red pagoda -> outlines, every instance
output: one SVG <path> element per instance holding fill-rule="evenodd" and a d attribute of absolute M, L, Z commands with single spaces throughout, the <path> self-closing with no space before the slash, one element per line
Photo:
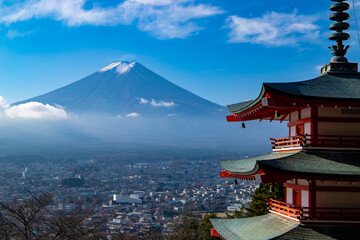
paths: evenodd
<path fill-rule="evenodd" d="M 336 31 L 328 38 L 337 42 L 331 48 L 333 56 L 330 62 L 321 68 L 321 75 L 316 78 L 306 81 L 283 83 L 264 83 L 259 95 L 255 100 L 234 104 L 227 106 L 232 115 L 226 117 L 228 122 L 241 122 L 245 128 L 244 122 L 254 120 L 287 121 L 290 136 L 278 139 L 271 139 L 272 153 L 262 156 L 245 159 L 221 162 L 224 170 L 219 173 L 221 177 L 249 180 L 255 180 L 259 183 L 284 182 L 285 192 L 284 201 L 269 198 L 269 214 L 256 217 L 236 219 L 212 219 L 213 228 L 211 234 L 227 240 L 248 239 L 355 239 L 360 236 L 360 77 L 357 63 L 349 63 L 345 55 L 349 46 L 344 46 L 342 41 L 350 39 L 350 35 L 342 31 L 349 29 L 350 25 L 344 21 L 349 19 L 349 14 L 345 12 L 351 7 L 343 0 L 334 0 L 329 10 L 334 11 L 329 18 L 335 22 L 330 25 L 330 29 Z"/>

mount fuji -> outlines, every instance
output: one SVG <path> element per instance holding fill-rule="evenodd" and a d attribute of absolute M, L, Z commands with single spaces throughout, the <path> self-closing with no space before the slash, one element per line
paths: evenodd
<path fill-rule="evenodd" d="M 47 93 L 15 104 L 19 104 L 29 102 L 39 102 L 44 104 L 57 105 L 64 107 L 67 111 L 77 113 L 96 113 L 113 115 L 114 116 L 130 115 L 153 116 L 176 116 L 191 117 L 196 116 L 225 115 L 225 107 L 219 105 L 202 98 L 174 84 L 153 72 L 138 62 L 126 62 L 114 62 L 98 71 L 82 79 L 63 87 Z"/>
<path fill-rule="evenodd" d="M 207 149 L 223 151 L 236 151 L 242 149 L 249 153 L 253 151 L 257 153 L 260 148 L 267 149 L 268 143 L 263 137 L 265 131 L 269 136 L 280 137 L 285 134 L 280 126 L 268 128 L 265 124 L 248 123 L 246 129 L 242 129 L 240 124 L 228 124 L 225 119 L 226 108 L 202 98 L 174 84 L 153 72 L 137 62 L 115 62 L 80 80 L 63 87 L 39 96 L 20 102 L 5 106 L 3 110 L 4 117 L 0 123 L 0 142 L 4 144 L 0 145 L 0 151 L 7 154 L 32 153 L 69 153 L 74 152 L 121 151 L 130 147 L 142 151 L 146 149 L 183 149 Z M 42 116 L 48 113 L 58 116 L 59 111 L 62 117 L 50 118 L 35 118 L 34 116 Z M 249 128 L 257 128 L 250 134 L 246 133 Z"/>

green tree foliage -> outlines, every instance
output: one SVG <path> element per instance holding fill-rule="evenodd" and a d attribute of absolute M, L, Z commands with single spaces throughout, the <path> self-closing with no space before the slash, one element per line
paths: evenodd
<path fill-rule="evenodd" d="M 218 238 L 214 237 L 211 236 L 210 231 L 213 227 L 210 221 L 211 218 L 215 218 L 217 217 L 215 213 L 211 213 L 213 214 L 209 214 L 204 217 L 200 224 L 200 230 L 202 238 L 200 239 L 205 240 L 218 240 Z"/>
<path fill-rule="evenodd" d="M 255 192 L 252 196 L 252 200 L 250 204 L 249 208 L 246 208 L 247 214 L 246 212 L 246 217 L 250 217 L 263 215 L 268 213 L 268 208 L 267 204 L 266 199 L 272 198 L 278 200 L 283 200 L 284 198 L 285 192 L 282 181 L 277 183 L 270 183 L 260 184 L 260 186 Z M 245 215 L 242 215 L 244 214 L 238 213 L 237 217 L 241 217 Z"/>
<path fill-rule="evenodd" d="M 172 231 L 166 239 L 169 240 L 215 240 L 219 239 L 210 235 L 210 229 L 213 228 L 209 218 L 216 218 L 216 214 L 208 214 L 201 220 L 193 214 L 190 211 L 179 216 L 178 221 L 174 223 Z"/>
<path fill-rule="evenodd" d="M 0 239 L 9 240 L 71 240 L 75 239 L 80 240 L 86 240 L 105 239 L 105 234 L 101 231 L 102 227 L 108 220 L 106 217 L 90 221 L 87 220 L 94 215 L 93 208 L 83 209 L 79 206 L 76 210 L 70 212 L 56 211 L 52 211 L 49 205 L 55 195 L 51 193 L 43 193 L 36 195 L 29 192 L 31 196 L 23 201 L 16 201 L 0 202 L 0 211 L 5 214 L 0 219 Z"/>

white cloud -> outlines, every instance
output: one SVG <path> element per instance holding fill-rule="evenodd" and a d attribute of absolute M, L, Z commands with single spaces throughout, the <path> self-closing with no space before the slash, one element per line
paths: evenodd
<path fill-rule="evenodd" d="M 19 37 L 23 37 L 30 34 L 32 32 L 20 32 L 16 30 L 9 30 L 6 35 L 7 38 L 12 39 Z"/>
<path fill-rule="evenodd" d="M 0 96 L 0 116 L 13 119 L 17 118 L 30 119 L 36 119 L 53 120 L 64 119 L 68 118 L 68 114 L 65 110 L 59 107 L 52 106 L 48 104 L 44 104 L 37 102 L 30 102 L 13 106 L 10 106 L 4 98 Z"/>
<path fill-rule="evenodd" d="M 153 99 L 152 99 L 150 103 L 151 106 L 156 107 L 171 107 L 175 105 L 176 104 L 172 101 L 168 102 L 160 100 L 161 101 L 157 101 Z"/>
<path fill-rule="evenodd" d="M 145 104 L 149 102 L 148 100 L 143 98 L 139 98 L 139 103 L 141 104 Z"/>
<path fill-rule="evenodd" d="M 317 19 L 317 16 L 302 15 L 298 15 L 296 11 L 292 13 L 279 13 L 273 12 L 266 14 L 258 18 L 244 18 L 236 16 L 231 16 L 226 19 L 226 27 L 230 29 L 229 38 L 229 42 L 238 43 L 242 42 L 247 43 L 262 44 L 270 46 L 274 46 L 297 45 L 301 42 L 317 39 L 319 34 L 319 26 L 314 23 Z"/>
<path fill-rule="evenodd" d="M 136 117 L 140 116 L 138 113 L 134 112 L 132 113 L 130 113 L 125 116 L 127 117 Z"/>
<path fill-rule="evenodd" d="M 177 114 L 167 114 L 167 117 L 173 117 Z"/>
<path fill-rule="evenodd" d="M 153 5 L 166 5 L 171 4 L 172 0 L 130 0 L 130 2 L 135 2 L 144 4 Z"/>
<path fill-rule="evenodd" d="M 96 3 L 90 8 L 85 8 L 85 4 L 89 0 L 26 0 L 22 1 L 16 1 L 8 6 L 2 5 L 0 11 L 0 23 L 10 24 L 15 22 L 26 21 L 33 18 L 51 18 L 55 20 L 64 22 L 68 26 L 93 25 L 97 26 L 104 25 L 130 24 L 135 23 L 141 31 L 147 32 L 160 39 L 185 38 L 193 34 L 202 29 L 197 24 L 196 20 L 216 15 L 223 12 L 220 8 L 209 4 L 198 3 L 198 0 L 129 0 L 121 1 L 118 5 L 110 7 L 102 7 Z"/>
<path fill-rule="evenodd" d="M 5 109 L 10 107 L 10 106 L 7 101 L 4 97 L 0 96 L 0 110 Z"/>
<path fill-rule="evenodd" d="M 151 99 L 151 101 L 148 100 L 144 98 L 138 98 L 140 104 L 145 104 L 149 103 L 151 106 L 156 107 L 171 107 L 175 105 L 176 104 L 172 101 L 169 101 L 169 102 L 161 100 L 157 101 L 155 99 Z"/>

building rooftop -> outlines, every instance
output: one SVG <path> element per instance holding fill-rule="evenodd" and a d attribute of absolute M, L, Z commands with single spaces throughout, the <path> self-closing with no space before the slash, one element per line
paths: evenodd
<path fill-rule="evenodd" d="M 299 173 L 320 176 L 326 176 L 333 175 L 347 177 L 360 177 L 360 163 L 358 160 L 360 157 L 360 152 L 346 152 L 324 151 L 317 151 L 303 150 L 296 152 L 275 152 L 265 155 L 252 158 L 228 161 L 221 162 L 222 167 L 231 174 L 238 175 L 252 175 L 257 173 L 260 169 L 264 169 L 294 174 Z"/>
<path fill-rule="evenodd" d="M 326 73 L 310 80 L 305 81 L 282 83 L 264 83 L 260 95 L 255 100 L 247 101 L 229 105 L 226 106 L 230 112 L 234 114 L 238 114 L 260 103 L 267 93 L 272 93 L 287 97 L 291 97 L 299 99 L 304 99 L 330 101 L 335 101 L 360 102 L 360 74 L 356 72 L 354 73 L 347 73 L 345 72 L 340 74 Z"/>
<path fill-rule="evenodd" d="M 356 236 L 360 236 L 360 229 L 357 225 L 352 226 L 336 225 L 308 225 L 300 224 L 295 228 L 288 232 L 278 237 L 273 238 L 279 240 L 285 240 L 290 239 L 294 240 L 315 239 L 329 240 L 340 239 L 352 239 Z"/>

